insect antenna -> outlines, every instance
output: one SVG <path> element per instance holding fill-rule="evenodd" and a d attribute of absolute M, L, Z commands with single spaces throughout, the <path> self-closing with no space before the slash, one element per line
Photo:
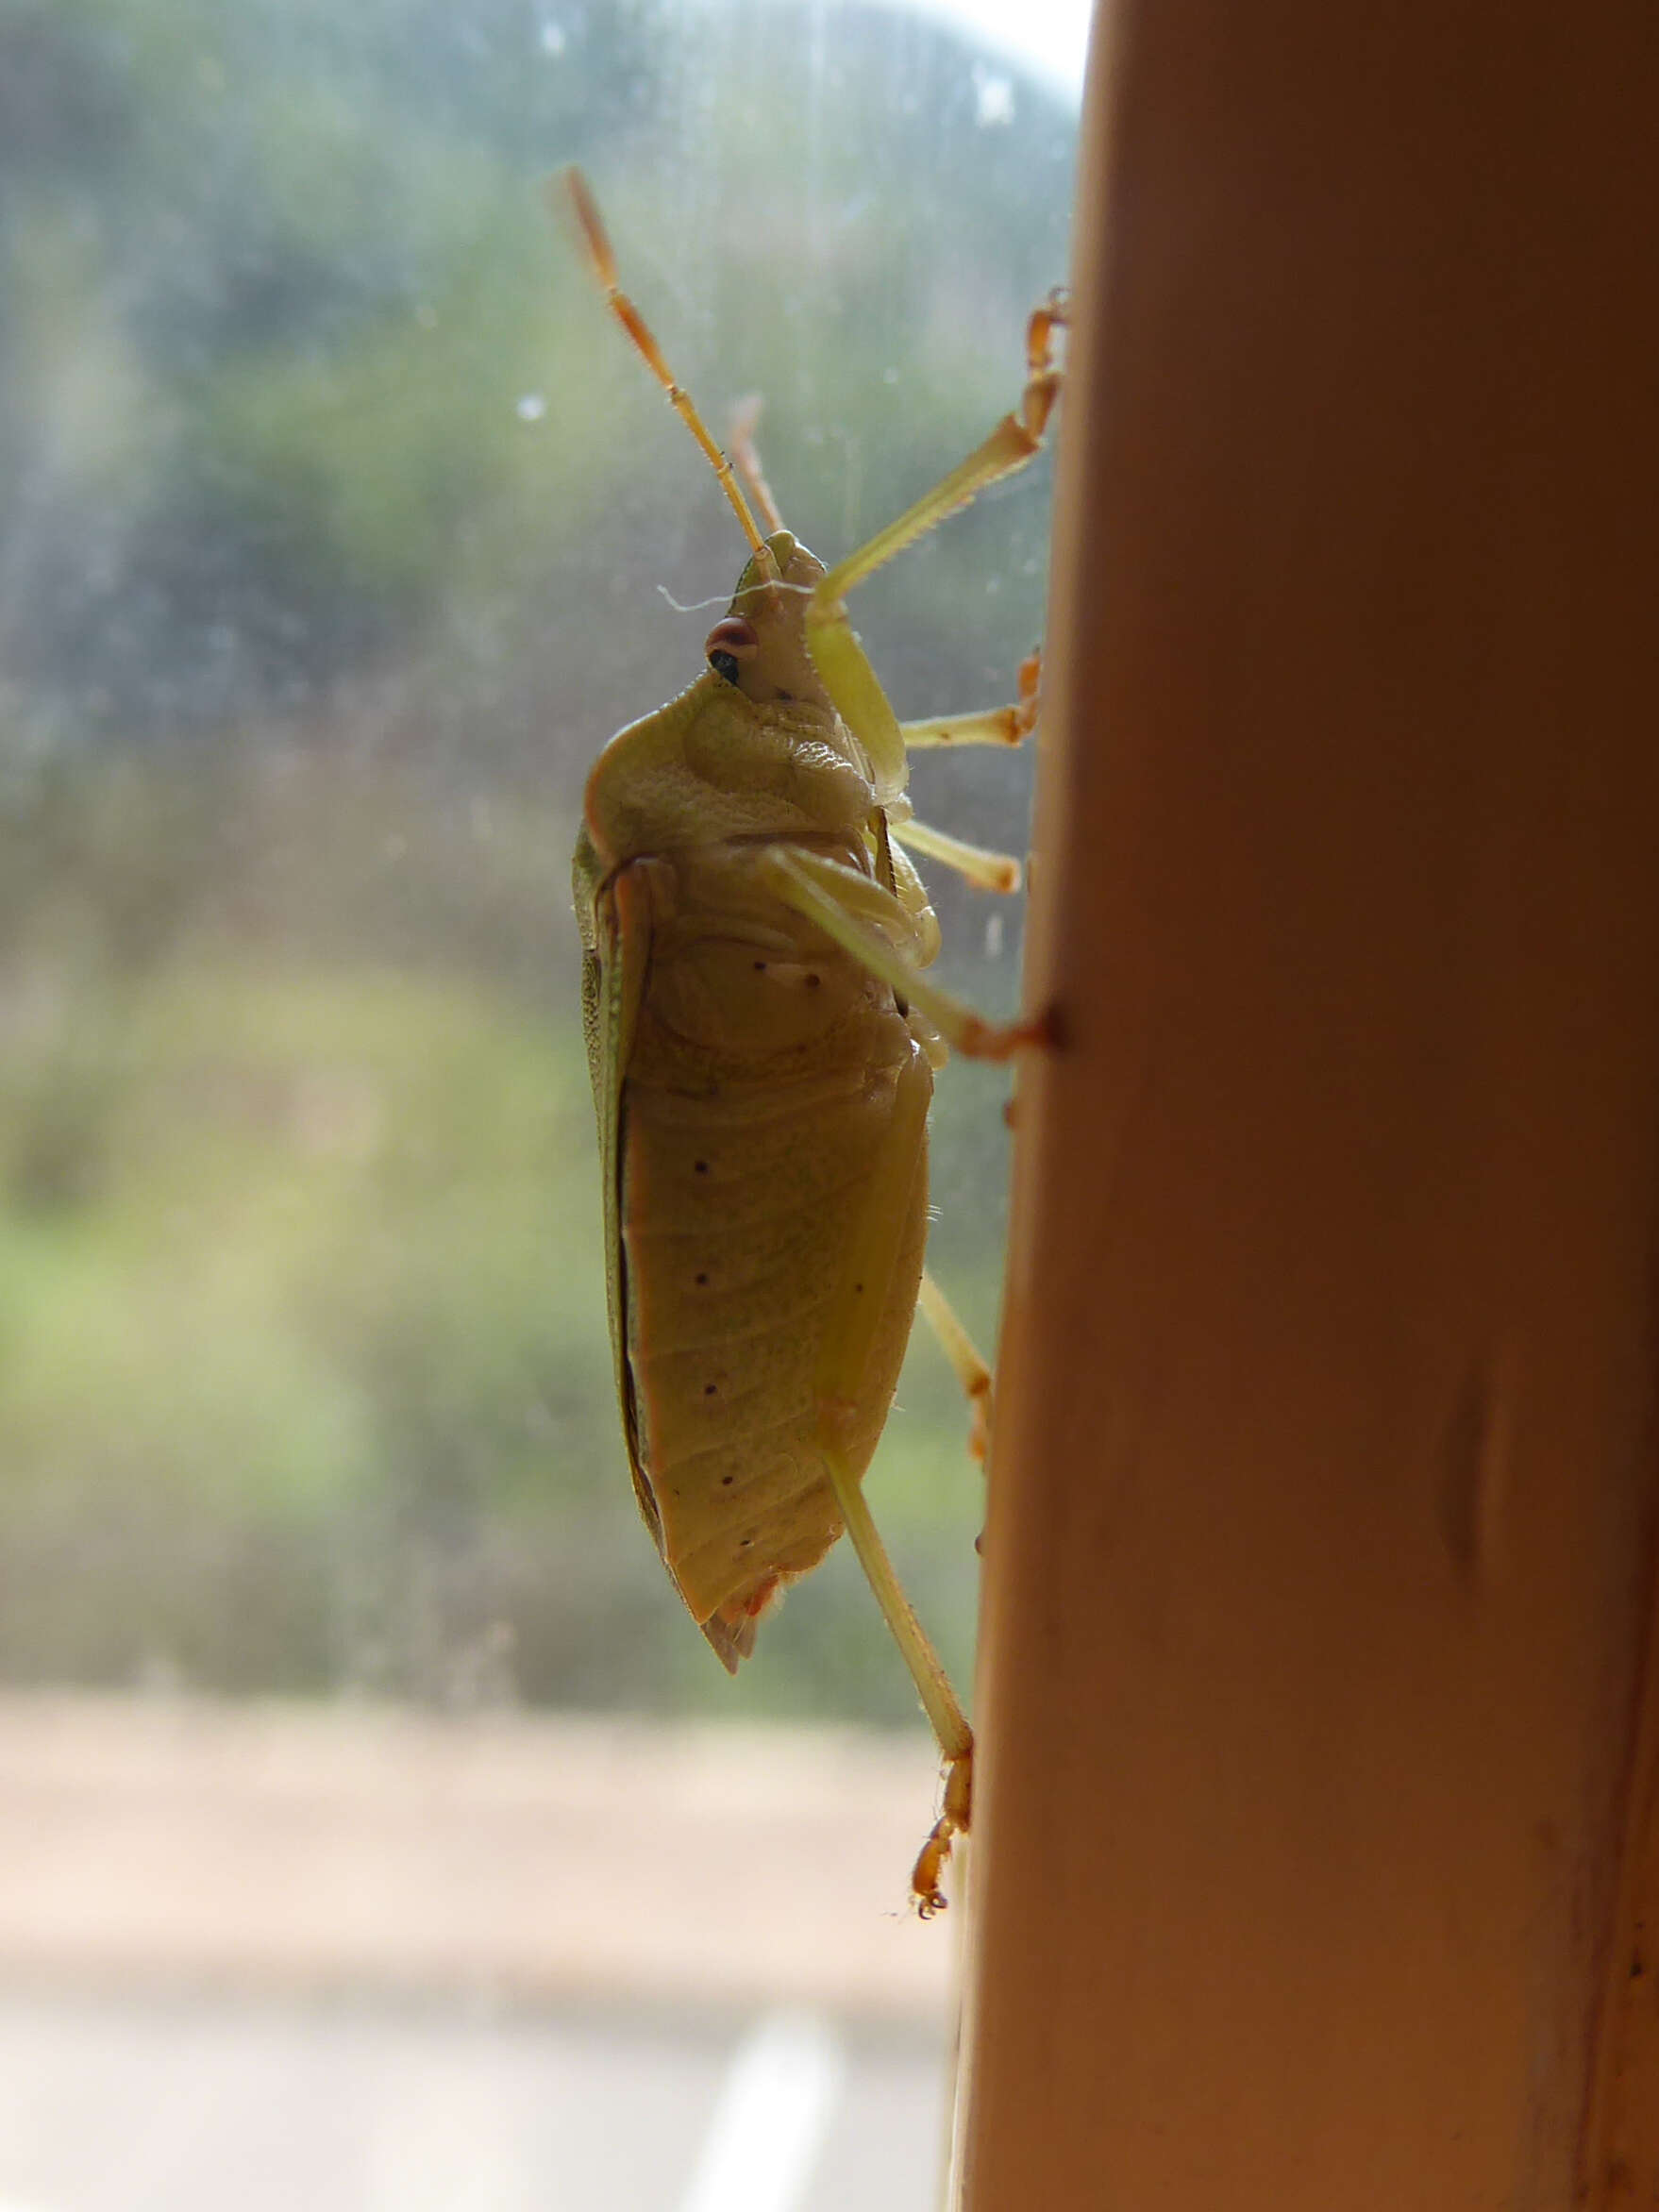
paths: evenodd
<path fill-rule="evenodd" d="M 592 269 L 608 304 L 709 461 L 744 530 L 753 553 L 764 555 L 766 546 L 734 476 L 732 464 L 712 439 L 691 398 L 675 378 L 647 326 L 618 283 L 614 254 L 585 176 L 573 165 L 561 174 Z"/>
<path fill-rule="evenodd" d="M 733 410 L 730 427 L 730 455 L 770 532 L 785 528 L 780 511 L 763 473 L 755 437 L 764 404 L 761 394 L 746 395 Z"/>

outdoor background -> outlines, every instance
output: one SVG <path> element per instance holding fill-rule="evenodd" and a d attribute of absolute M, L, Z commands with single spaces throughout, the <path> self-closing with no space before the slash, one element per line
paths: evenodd
<path fill-rule="evenodd" d="M 572 159 L 590 172 L 633 292 L 717 432 L 758 393 L 765 462 L 790 525 L 826 557 L 848 551 L 960 459 L 1018 394 L 1027 311 L 1065 273 L 1078 53 L 1052 83 L 937 17 L 784 0 L 0 0 L 0 2212 L 546 2212 L 546 2208 L 900 2212 L 928 2203 L 942 2165 L 952 1930 L 905 1917 L 905 1872 L 932 1814 L 938 1769 L 907 1679 L 846 1547 L 789 1597 L 733 1684 L 676 1600 L 634 1508 L 613 1397 L 569 863 L 586 769 L 605 739 L 695 678 L 711 601 L 729 595 L 745 549 L 715 483 L 604 309 L 541 188 Z M 859 595 L 854 614 L 901 714 L 1000 703 L 1043 624 L 1047 463 L 958 519 Z M 967 1690 L 982 1498 L 954 1383 L 921 1330 L 868 1488 L 903 1575 Z M 935 1108 L 934 1266 L 987 1349 L 996 1335 L 1006 1170 L 1005 1075 L 950 1067 Z M 1031 763 L 988 754 L 919 762 L 918 810 L 945 829 L 1022 848 Z M 1021 914 L 934 872 L 950 980 L 995 1012 L 1015 1003 Z M 1028 4 L 991 33 L 1030 40 L 1048 12 Z"/>
<path fill-rule="evenodd" d="M 588 167 L 636 297 L 718 431 L 742 394 L 763 394 L 762 452 L 788 522 L 825 556 L 848 550 L 960 457 L 1018 392 L 1026 311 L 1065 270 L 1072 106 L 946 26 L 880 8 L 520 0 L 3 0 L 0 41 L 0 1679 L 54 1684 L 909 1721 L 915 1702 L 848 1556 L 794 1592 L 732 1684 L 672 1596 L 632 1504 L 611 1386 L 591 1108 L 580 1040 L 567 864 L 585 769 L 604 738 L 691 680 L 711 614 L 673 610 L 729 592 L 744 548 L 706 469 L 596 298 L 540 186 L 564 161 Z M 1047 482 L 1039 467 L 865 587 L 854 613 L 901 714 L 1000 701 L 1042 625 Z M 869 1488 L 904 1576 L 961 1676 L 969 1671 L 980 1497 L 944 1365 L 921 1330 Z M 1005 1173 L 1004 1078 L 952 1067 L 936 1108 L 935 1268 L 984 1343 L 994 1341 Z M 919 764 L 918 812 L 947 828 L 1021 848 L 1030 763 L 986 755 Z M 1000 1010 L 1016 993 L 1020 911 L 940 881 L 949 980 Z"/>

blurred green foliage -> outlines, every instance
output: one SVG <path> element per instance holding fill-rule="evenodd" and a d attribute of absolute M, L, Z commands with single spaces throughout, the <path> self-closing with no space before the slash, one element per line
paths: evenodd
<path fill-rule="evenodd" d="M 836 1555 L 767 1626 L 764 1661 L 729 1685 L 668 1592 L 629 1496 L 613 1405 L 566 864 L 585 767 L 605 734 L 690 679 L 708 617 L 667 606 L 729 593 L 741 552 L 719 495 L 545 214 L 539 180 L 570 159 L 591 167 L 639 300 L 711 417 L 758 389 L 769 469 L 791 522 L 826 553 L 854 544 L 959 457 L 1017 390 L 1024 312 L 1063 270 L 1072 118 L 1033 87 L 1007 87 L 950 35 L 888 11 L 707 0 L 0 0 L 0 1675 L 22 1681 L 182 1680 L 202 1685 L 908 1717 L 913 1704 L 849 1560 Z M 986 501 L 873 587 L 858 616 L 903 712 L 997 698 L 1040 625 L 1046 510 L 1037 481 Z M 970 1645 L 979 1500 L 948 1379 L 923 1343 L 870 1482 L 902 1569 L 960 1668 Z M 941 1266 L 981 1335 L 995 1326 L 1003 1147 L 999 1081 L 971 1073 L 944 1088 L 936 1119 Z M 926 809 L 953 829 L 1018 843 L 1027 769 L 990 759 L 927 765 Z M 1014 991 L 1017 917 L 944 886 L 951 979 L 1002 1006 Z"/>

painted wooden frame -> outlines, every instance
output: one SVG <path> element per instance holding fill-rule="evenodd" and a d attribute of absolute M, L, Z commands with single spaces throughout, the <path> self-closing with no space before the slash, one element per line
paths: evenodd
<path fill-rule="evenodd" d="M 1316 0 L 1112 0 L 1096 29 L 1035 846 L 1029 1002 L 1062 1008 L 1067 1048 L 1021 1078 L 1014 1239 L 987 1536 L 967 2012 L 954 2202 L 973 2212 L 1427 2212 L 1659 2204 L 1659 1830 L 1655 1826 L 1655 1368 L 1659 1276 L 1659 717 L 1653 707 L 1658 48 L 1648 0 L 1568 11 L 1521 0 L 1333 9 Z"/>

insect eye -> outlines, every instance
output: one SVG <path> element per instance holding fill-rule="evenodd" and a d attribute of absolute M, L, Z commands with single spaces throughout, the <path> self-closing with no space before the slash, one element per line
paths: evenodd
<path fill-rule="evenodd" d="M 727 682 L 737 682 L 740 662 L 752 657 L 759 648 L 759 639 L 752 625 L 740 617 L 727 617 L 715 625 L 705 642 L 705 652 L 711 665 Z"/>

